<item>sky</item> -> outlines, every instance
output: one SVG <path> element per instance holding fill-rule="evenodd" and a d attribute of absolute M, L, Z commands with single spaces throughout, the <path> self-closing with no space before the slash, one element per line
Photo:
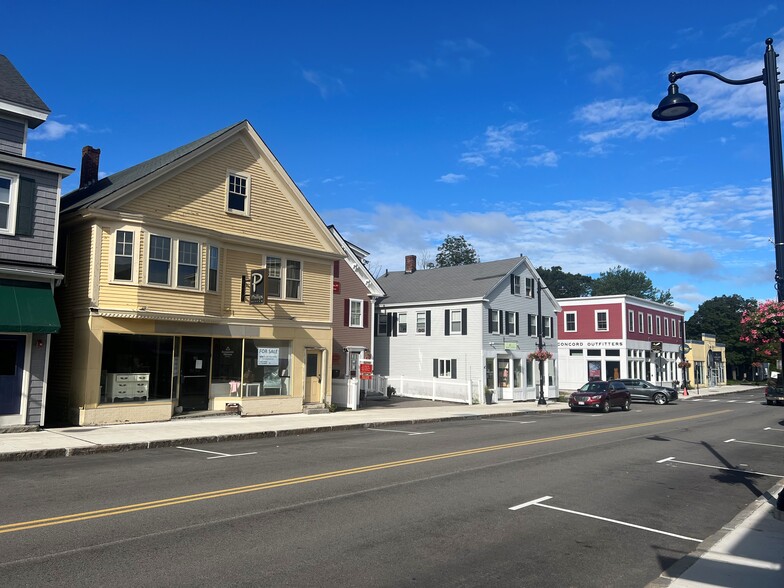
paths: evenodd
<path fill-rule="evenodd" d="M 114 173 L 247 118 L 324 221 L 370 254 L 369 264 L 374 273 L 403 270 L 406 254 L 433 261 L 446 235 L 464 236 L 483 262 L 525 255 L 537 266 L 596 276 L 617 265 L 646 273 L 657 289 L 671 291 L 675 305 L 691 313 L 707 298 L 736 294 L 761 301 L 775 297 L 771 174 L 764 84 L 729 85 L 705 75 L 680 79 L 680 90 L 700 106 L 695 116 L 676 122 L 655 122 L 650 114 L 668 90 L 667 72 L 706 68 L 736 80 L 761 74 L 766 37 L 784 49 L 784 6 L 764 1 L 697 0 L 667 7 L 629 2 L 415 1 L 171 1 L 53 2 L 32 0 L 4 5 L 4 21 L 24 24 L 5 28 L 0 48 L 52 111 L 47 122 L 29 134 L 28 157 L 77 168 L 63 183 L 63 194 L 77 187 L 82 146 L 101 148 L 101 175 Z"/>

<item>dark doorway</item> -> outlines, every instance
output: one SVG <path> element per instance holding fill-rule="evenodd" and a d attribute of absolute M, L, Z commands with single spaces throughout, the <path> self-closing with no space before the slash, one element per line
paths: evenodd
<path fill-rule="evenodd" d="M 606 361 L 606 376 L 607 380 L 620 378 L 620 361 Z"/>
<path fill-rule="evenodd" d="M 180 406 L 185 410 L 207 410 L 209 403 L 209 396 L 211 348 L 211 339 L 204 337 L 183 337 L 182 340 L 180 365 L 181 369 Z"/>
<path fill-rule="evenodd" d="M 0 336 L 0 415 L 19 414 L 21 406 L 25 336 Z"/>

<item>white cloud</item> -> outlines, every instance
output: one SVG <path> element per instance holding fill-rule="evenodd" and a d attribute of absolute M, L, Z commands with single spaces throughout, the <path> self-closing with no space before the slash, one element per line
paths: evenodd
<path fill-rule="evenodd" d="M 312 70 L 302 70 L 303 79 L 317 87 L 323 99 L 326 99 L 336 95 L 346 94 L 346 89 L 343 81 L 339 78 L 331 76 Z"/>
<path fill-rule="evenodd" d="M 36 129 L 29 132 L 28 139 L 32 141 L 54 141 L 59 140 L 70 134 L 80 131 L 88 130 L 88 126 L 83 124 L 66 124 L 53 120 L 48 120 Z"/>
<path fill-rule="evenodd" d="M 449 184 L 453 184 L 461 182 L 467 179 L 467 176 L 460 174 L 450 173 L 443 175 L 435 181 Z"/>

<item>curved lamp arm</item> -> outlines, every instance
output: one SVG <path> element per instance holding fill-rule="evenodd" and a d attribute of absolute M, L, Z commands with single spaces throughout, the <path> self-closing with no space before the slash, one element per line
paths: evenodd
<path fill-rule="evenodd" d="M 763 81 L 764 77 L 760 75 L 740 80 L 736 80 L 725 77 L 715 72 L 708 70 L 690 70 L 683 72 L 671 72 L 669 75 L 669 79 L 670 83 L 674 83 L 681 78 L 692 75 L 707 75 L 715 78 L 725 83 L 732 85 L 743 85 Z"/>

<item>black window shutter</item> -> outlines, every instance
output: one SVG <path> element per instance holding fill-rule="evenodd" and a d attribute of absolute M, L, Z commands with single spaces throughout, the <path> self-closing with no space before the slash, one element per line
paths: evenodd
<path fill-rule="evenodd" d="M 344 326 L 349 326 L 350 306 L 350 301 L 348 298 L 344 299 Z"/>
<path fill-rule="evenodd" d="M 367 328 L 369 325 L 369 304 L 366 300 L 362 302 L 363 322 L 363 328 Z"/>
<path fill-rule="evenodd" d="M 519 312 L 515 312 L 515 335 L 519 335 Z"/>
<path fill-rule="evenodd" d="M 445 319 L 444 332 L 445 336 L 449 336 L 450 334 L 450 310 L 446 309 L 448 310 L 443 311 L 445 312 Z"/>
<path fill-rule="evenodd" d="M 36 190 L 36 182 L 32 179 L 22 177 L 20 179 L 17 206 L 17 217 L 15 234 L 22 236 L 32 236 L 34 229 L 35 196 Z"/>
<path fill-rule="evenodd" d="M 391 336 L 396 337 L 397 335 L 397 323 L 398 313 L 392 313 L 391 318 L 392 322 L 391 329 Z"/>
<path fill-rule="evenodd" d="M 515 294 L 514 281 L 514 275 L 510 275 L 510 292 L 511 294 Z"/>
<path fill-rule="evenodd" d="M 333 264 L 333 277 L 335 278 L 339 278 L 339 274 L 340 262 L 339 260 L 335 260 Z"/>
<path fill-rule="evenodd" d="M 439 374 L 438 366 L 439 360 L 437 359 L 433 359 L 433 378 L 437 378 Z"/>
<path fill-rule="evenodd" d="M 465 308 L 461 309 L 461 315 L 462 335 L 466 335 L 467 333 L 467 310 L 468 309 Z"/>
<path fill-rule="evenodd" d="M 457 360 L 452 358 L 451 363 L 451 368 L 450 370 L 452 379 L 457 379 Z"/>
<path fill-rule="evenodd" d="M 431 333 L 431 311 L 429 310 L 427 311 L 426 312 L 426 322 L 425 329 L 426 327 L 425 335 L 430 337 Z"/>
<path fill-rule="evenodd" d="M 491 308 L 488 308 L 488 333 L 493 333 L 492 319 L 493 311 Z"/>

